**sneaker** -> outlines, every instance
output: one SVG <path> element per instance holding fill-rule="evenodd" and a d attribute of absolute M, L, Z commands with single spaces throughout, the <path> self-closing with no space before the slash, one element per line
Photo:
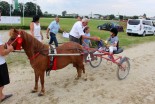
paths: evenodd
<path fill-rule="evenodd" d="M 99 51 L 95 51 L 94 54 L 100 54 L 100 52 Z"/>
<path fill-rule="evenodd" d="M 104 49 L 106 50 L 104 51 L 109 52 L 109 49 L 107 48 Z"/>
<path fill-rule="evenodd" d="M 97 50 L 102 51 L 105 49 L 102 47 L 101 47 Z"/>

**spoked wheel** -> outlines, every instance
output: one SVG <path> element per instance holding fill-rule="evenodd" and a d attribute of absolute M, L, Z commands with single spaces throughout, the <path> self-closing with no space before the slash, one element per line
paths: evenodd
<path fill-rule="evenodd" d="M 95 68 L 99 66 L 101 64 L 102 60 L 102 58 L 97 56 L 98 55 L 94 55 L 94 59 L 91 61 L 90 62 L 91 67 Z"/>
<path fill-rule="evenodd" d="M 130 69 L 130 65 L 129 58 L 125 57 L 124 57 L 120 60 L 119 64 L 121 65 L 118 65 L 117 75 L 118 79 L 120 79 L 121 80 L 126 78 L 129 73 Z"/>

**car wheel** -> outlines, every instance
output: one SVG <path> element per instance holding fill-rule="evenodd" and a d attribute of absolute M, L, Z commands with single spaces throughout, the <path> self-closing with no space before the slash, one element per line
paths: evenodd
<path fill-rule="evenodd" d="M 101 30 L 101 27 L 98 27 L 99 30 Z"/>
<path fill-rule="evenodd" d="M 144 31 L 142 35 L 143 37 L 146 36 L 146 32 Z"/>
<path fill-rule="evenodd" d="M 126 34 L 129 36 L 131 36 L 131 34 L 129 33 Z"/>

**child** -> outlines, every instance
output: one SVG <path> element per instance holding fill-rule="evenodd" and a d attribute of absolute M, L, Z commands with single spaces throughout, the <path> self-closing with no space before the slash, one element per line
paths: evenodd
<path fill-rule="evenodd" d="M 82 45 L 86 47 L 88 47 L 92 46 L 91 41 L 89 39 L 85 39 L 84 38 L 83 43 Z M 85 27 L 84 30 L 85 35 L 90 37 L 90 31 L 89 27 Z"/>
<path fill-rule="evenodd" d="M 118 36 L 117 38 L 118 30 L 116 28 L 112 28 L 110 31 L 111 35 L 110 33 L 110 36 L 107 40 L 107 42 L 111 43 L 105 47 L 109 48 L 110 55 L 111 54 L 113 54 L 113 50 L 114 51 L 118 49 L 119 41 Z"/>
<path fill-rule="evenodd" d="M 96 54 L 101 53 L 99 52 L 104 50 L 105 51 L 109 51 L 110 54 L 113 54 L 113 50 L 114 51 L 118 49 L 119 41 L 117 36 L 118 30 L 116 28 L 112 28 L 110 31 L 110 36 L 104 43 L 104 45 L 101 40 L 100 42 L 99 40 L 98 45 L 100 45 L 98 51 L 95 52 Z M 111 44 L 108 44 L 109 43 Z"/>

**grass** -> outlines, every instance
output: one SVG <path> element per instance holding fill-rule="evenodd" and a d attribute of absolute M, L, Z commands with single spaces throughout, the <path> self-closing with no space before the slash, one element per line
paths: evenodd
<path fill-rule="evenodd" d="M 144 36 L 146 37 L 138 36 L 126 36 L 128 35 L 124 32 L 119 32 L 118 36 L 120 41 L 120 46 L 124 48 L 133 46 L 137 44 L 140 44 L 148 42 L 155 41 L 155 36 Z M 97 36 L 104 40 L 108 38 L 110 33 L 108 31 L 100 30 L 97 29 L 97 26 L 106 22 L 108 21 L 102 20 L 90 20 L 89 24 L 88 25 L 90 28 L 90 32 L 92 36 Z M 12 65 L 17 64 L 18 66 L 18 63 L 22 64 L 26 66 L 28 62 L 26 58 L 28 58 L 25 55 L 16 53 L 14 54 L 12 54 L 10 58 L 10 54 L 7 58 L 6 56 L 7 62 L 8 64 Z M 60 25 L 62 29 L 68 32 L 70 31 L 73 25 L 73 24 L 78 20 L 74 19 L 61 18 L 60 21 Z M 40 18 L 41 27 L 42 26 L 44 26 L 49 27 L 47 26 L 51 23 L 50 22 L 54 20 L 54 18 Z M 29 25 L 32 20 L 32 18 L 25 18 L 24 20 L 25 26 L 29 26 Z M 124 27 L 124 31 L 126 28 L 126 23 L 122 22 L 119 23 Z M 0 26 L 3 26 L 1 23 Z M 21 23 L 20 25 L 22 25 Z"/>
<path fill-rule="evenodd" d="M 119 32 L 118 36 L 120 41 L 120 46 L 127 47 L 133 46 L 135 44 L 139 44 L 152 41 L 155 41 L 155 36 L 144 36 L 146 37 L 138 36 L 126 36 L 128 35 L 124 32 Z M 108 31 L 100 30 L 97 29 L 97 26 L 106 22 L 109 22 L 105 20 L 90 20 L 89 24 L 87 25 L 91 28 L 90 29 L 91 32 L 90 32 L 92 36 L 97 36 L 104 40 L 108 38 L 109 37 L 109 33 Z M 68 32 L 70 31 L 73 25 L 77 20 L 72 18 L 60 18 L 60 25 L 62 29 Z M 52 20 L 53 22 L 54 18 L 40 18 L 41 27 L 42 26 L 44 26 L 48 27 L 48 26 L 51 22 Z M 29 25 L 32 20 L 32 18 L 25 18 L 24 21 L 24 25 L 29 26 Z M 124 30 L 126 30 L 126 23 L 124 22 L 117 22 L 124 27 Z M 23 19 L 21 17 L 21 23 Z M 23 24 L 19 24 L 21 25 Z"/>

